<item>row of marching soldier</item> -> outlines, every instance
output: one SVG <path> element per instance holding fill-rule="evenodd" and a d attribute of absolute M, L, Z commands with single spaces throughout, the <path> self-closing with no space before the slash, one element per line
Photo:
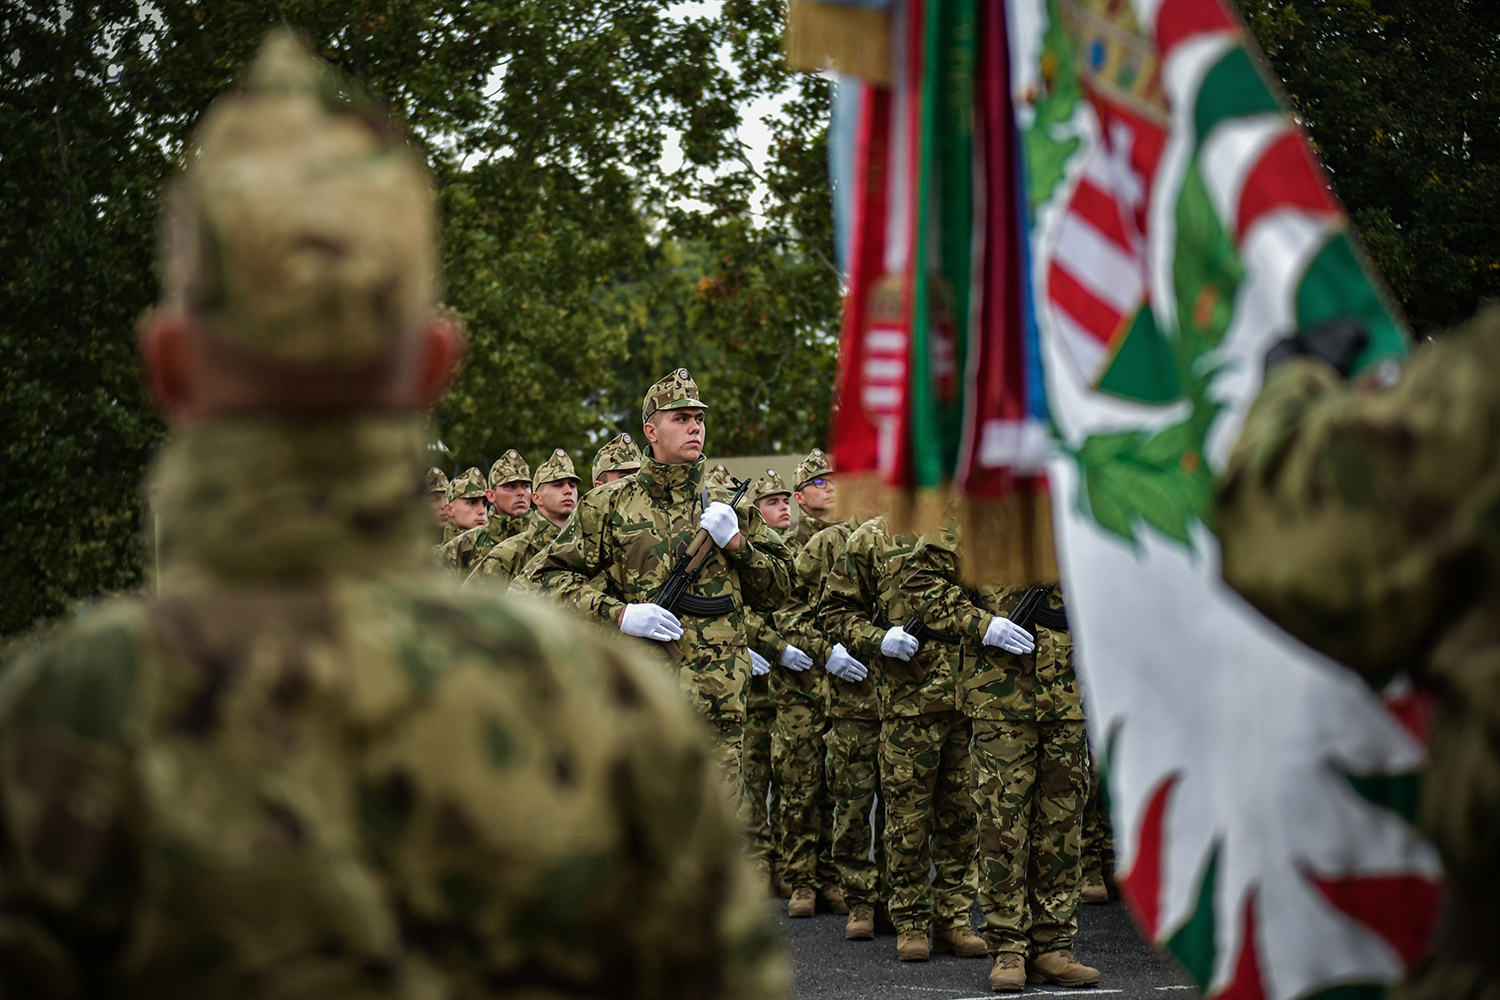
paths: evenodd
<path fill-rule="evenodd" d="M 1107 902 L 1111 845 L 1091 765 L 1065 612 L 1056 587 L 1031 597 L 1043 610 L 1022 625 L 1009 618 L 1029 588 L 966 587 L 962 539 L 952 527 L 923 536 L 896 534 L 883 515 L 861 522 L 838 517 L 834 470 L 818 448 L 801 461 L 790 483 L 770 469 L 745 490 L 704 457 L 709 411 L 688 371 L 680 368 L 649 387 L 642 407 L 643 454 L 627 432 L 599 449 L 587 494 L 567 452 L 557 449 L 532 473 L 513 448 L 485 473 L 474 467 L 447 480 L 434 468 L 427 483 L 444 537 L 437 552 L 466 585 L 545 593 L 596 622 L 657 645 L 675 662 L 681 688 L 709 725 L 757 865 L 768 888 L 786 898 L 790 917 L 812 917 L 819 907 L 846 917 L 844 938 L 869 942 L 879 928 L 893 932 L 901 961 L 925 961 L 933 951 L 991 959 L 990 986 L 997 991 L 1023 990 L 1027 982 L 1087 987 L 1101 975 L 1072 955 L 1080 902 Z M 658 599 L 695 535 L 711 552 L 673 608 Z M 970 924 L 976 897 L 985 918 L 980 934 Z"/>

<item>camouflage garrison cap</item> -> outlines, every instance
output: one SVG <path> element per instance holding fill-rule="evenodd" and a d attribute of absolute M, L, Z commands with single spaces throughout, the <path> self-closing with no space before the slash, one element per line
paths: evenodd
<path fill-rule="evenodd" d="M 797 467 L 795 471 L 795 489 L 799 490 L 811 480 L 817 477 L 831 474 L 833 470 L 828 458 L 822 449 L 813 449 Z"/>
<path fill-rule="evenodd" d="M 448 478 L 440 468 L 434 467 L 429 469 L 425 477 L 426 493 L 446 493 Z"/>
<path fill-rule="evenodd" d="M 706 408 L 706 404 L 699 399 L 698 388 L 686 369 L 680 368 L 660 379 L 647 391 L 643 404 L 642 418 L 644 424 L 656 411 L 689 407 Z"/>
<path fill-rule="evenodd" d="M 571 457 L 562 449 L 556 449 L 546 460 L 537 467 L 535 478 L 535 484 L 539 487 L 543 484 L 559 480 L 570 479 L 576 481 L 580 478 L 576 473 Z"/>
<path fill-rule="evenodd" d="M 165 299 L 209 320 L 215 336 L 278 361 L 308 367 L 357 364 L 383 355 L 433 311 L 438 293 L 437 218 L 427 170 L 384 114 L 343 95 L 334 69 L 314 57 L 290 31 L 270 33 L 245 72 L 240 87 L 217 100 L 203 118 L 181 174 L 169 190 L 162 219 L 160 254 Z"/>
<path fill-rule="evenodd" d="M 633 472 L 641 468 L 642 460 L 640 451 L 628 433 L 621 433 L 600 448 L 593 460 L 593 480 L 600 481 L 605 473 L 614 471 Z"/>
<path fill-rule="evenodd" d="M 735 487 L 733 478 L 723 464 L 717 464 L 704 474 L 704 487 L 711 489 L 733 491 Z"/>
<path fill-rule="evenodd" d="M 785 483 L 774 469 L 769 469 L 758 480 L 750 492 L 749 497 L 752 502 L 758 502 L 763 499 L 780 494 L 789 495 L 792 491 Z"/>
<path fill-rule="evenodd" d="M 492 464 L 489 475 L 489 486 L 495 488 L 517 482 L 525 482 L 529 489 L 532 485 L 532 478 L 529 466 L 515 449 L 509 449 L 502 457 Z"/>
<path fill-rule="evenodd" d="M 451 502 L 457 499 L 481 498 L 485 496 L 486 483 L 483 472 L 476 467 L 472 467 L 449 481 L 445 495 L 446 502 Z"/>

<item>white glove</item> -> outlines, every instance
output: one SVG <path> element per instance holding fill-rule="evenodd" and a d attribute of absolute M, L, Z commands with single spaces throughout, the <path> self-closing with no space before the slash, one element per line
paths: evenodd
<path fill-rule="evenodd" d="M 882 655 L 906 661 L 917 651 L 919 644 L 918 639 L 908 633 L 900 626 L 893 626 L 886 632 L 881 644 L 881 651 Z"/>
<path fill-rule="evenodd" d="M 700 517 L 700 526 L 708 531 L 714 542 L 720 548 L 725 548 L 739 533 L 739 519 L 733 508 L 725 502 L 718 501 L 708 504 Z"/>
<path fill-rule="evenodd" d="M 770 662 L 753 650 L 749 650 L 752 663 L 752 676 L 758 677 L 768 675 L 770 668 Z"/>
<path fill-rule="evenodd" d="M 798 672 L 805 671 L 814 664 L 811 657 L 794 645 L 787 644 L 778 661 L 782 666 L 790 670 Z"/>
<path fill-rule="evenodd" d="M 864 680 L 868 673 L 866 666 L 849 654 L 844 645 L 840 643 L 835 645 L 828 659 L 825 667 L 829 673 L 843 680 L 856 683 Z"/>
<path fill-rule="evenodd" d="M 982 641 L 985 646 L 997 647 L 1014 654 L 1022 654 L 1032 652 L 1035 647 L 1034 637 L 1023 629 L 1008 619 L 1000 616 L 994 616 L 989 621 Z"/>
<path fill-rule="evenodd" d="M 680 622 L 673 614 L 655 603 L 635 603 L 626 605 L 620 623 L 620 630 L 626 634 L 659 641 L 667 641 L 681 638 L 683 631 Z"/>

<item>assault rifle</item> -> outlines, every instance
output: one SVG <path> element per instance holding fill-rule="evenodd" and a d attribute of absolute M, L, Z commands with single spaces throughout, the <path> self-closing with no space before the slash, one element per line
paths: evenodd
<path fill-rule="evenodd" d="M 1068 623 L 1065 609 L 1054 609 L 1048 606 L 1047 601 L 1052 588 L 1044 585 L 1028 588 L 1023 594 L 1016 607 L 1008 617 L 1016 625 L 1035 637 L 1036 626 L 1041 626 L 1056 631 L 1067 631 Z M 1028 673 L 1035 669 L 1034 654 L 1021 654 L 1019 658 Z"/>
<path fill-rule="evenodd" d="M 913 613 L 902 626 L 904 631 L 923 642 L 932 641 L 951 644 L 961 643 L 961 637 L 931 629 L 923 623 L 920 614 Z M 927 680 L 927 672 L 912 659 L 907 661 L 907 665 L 920 684 Z"/>
<path fill-rule="evenodd" d="M 670 575 L 658 592 L 653 602 L 675 615 L 680 611 L 694 616 L 713 617 L 729 614 L 734 608 L 733 598 L 726 595 L 715 598 L 706 598 L 688 593 L 689 588 L 698 580 L 703 565 L 716 548 L 708 531 L 701 527 L 680 553 Z M 736 489 L 729 503 L 731 507 L 737 508 L 748 492 L 753 479 L 734 480 Z M 681 663 L 685 657 L 675 640 L 669 640 L 664 644 L 674 662 Z M 707 491 L 703 493 L 703 507 L 708 506 Z"/>

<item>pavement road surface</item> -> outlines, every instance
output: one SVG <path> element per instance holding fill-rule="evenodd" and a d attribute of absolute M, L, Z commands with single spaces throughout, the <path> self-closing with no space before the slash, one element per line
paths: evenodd
<path fill-rule="evenodd" d="M 846 942 L 843 936 L 844 917 L 821 913 L 810 919 L 788 919 L 783 900 L 773 901 L 794 971 L 793 997 L 797 1000 L 982 1000 L 1002 996 L 1095 996 L 1105 1000 L 1191 1000 L 1199 995 L 1172 964 L 1155 953 L 1141 940 L 1121 902 L 1082 907 L 1075 953 L 1080 960 L 1101 970 L 1102 983 L 1089 989 L 1030 985 L 1023 993 L 995 994 L 988 987 L 989 958 L 962 959 L 940 954 L 925 963 L 901 963 L 896 956 L 894 935 L 880 934 L 871 942 Z"/>

